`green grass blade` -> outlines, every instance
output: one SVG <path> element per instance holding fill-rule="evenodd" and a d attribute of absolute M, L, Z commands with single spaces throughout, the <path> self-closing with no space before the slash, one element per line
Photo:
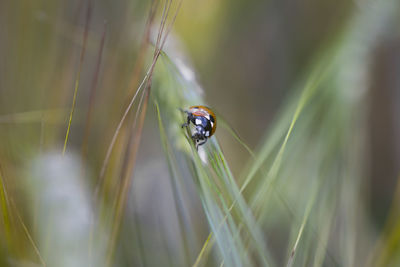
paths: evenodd
<path fill-rule="evenodd" d="M 83 37 L 83 41 L 82 48 L 80 56 L 79 65 L 75 82 L 73 97 L 70 113 L 68 121 L 68 124 L 63 147 L 62 154 L 63 155 L 65 154 L 71 126 L 72 122 L 73 115 L 75 110 L 77 96 L 80 79 L 80 75 L 81 75 L 84 58 L 86 50 L 88 32 L 89 28 L 89 24 L 91 15 L 91 5 L 89 0 L 89 2 L 86 14 L 85 27 Z"/>
<path fill-rule="evenodd" d="M 184 136 L 179 128 L 184 120 L 178 109 L 186 107 L 192 104 L 205 103 L 198 94 L 199 87 L 195 80 L 188 79 L 181 72 L 182 66 L 176 64 L 163 52 L 163 62 L 165 62 L 165 68 L 157 67 L 157 76 L 154 82 L 154 97 L 159 104 L 164 118 L 168 118 L 163 125 L 173 125 L 165 131 L 175 145 L 173 149 L 181 150 L 188 162 L 192 162 L 193 178 L 198 184 L 199 195 L 212 232 L 207 240 L 195 262 L 195 266 L 206 259 L 215 241 L 222 261 L 226 266 L 254 266 L 254 258 L 266 266 L 270 265 L 273 260 L 268 258 L 269 254 L 260 230 L 253 217 L 252 212 L 248 207 L 243 198 L 240 191 L 215 138 L 211 138 L 205 147 L 205 155 L 200 158 L 199 154 L 194 147 L 186 132 Z M 245 143 L 239 138 L 239 142 Z"/>

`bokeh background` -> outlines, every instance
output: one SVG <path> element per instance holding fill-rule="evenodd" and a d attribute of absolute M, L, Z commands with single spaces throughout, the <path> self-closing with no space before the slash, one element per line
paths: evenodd
<path fill-rule="evenodd" d="M 164 2 L 160 1 L 151 30 L 147 51 L 142 51 L 151 4 L 148 0 L 90 1 L 48 1 L 0 0 L 0 162 L 3 218 L 0 222 L 0 266 L 39 266 L 46 262 L 49 266 L 99 266 L 104 263 L 96 253 L 103 254 L 109 241 L 107 224 L 115 218 L 109 210 L 115 210 L 115 202 L 131 127 L 123 127 L 106 173 L 102 217 L 98 232 L 91 231 L 92 217 L 98 210 L 92 198 L 109 144 L 124 111 L 149 65 Z M 371 20 L 381 23 L 380 27 L 371 29 L 373 38 L 362 61 L 366 63 L 367 76 L 362 82 L 363 94 L 358 103 L 364 120 L 361 127 L 362 159 L 357 163 L 363 179 L 356 190 L 361 191 L 359 201 L 365 214 L 362 220 L 369 230 L 371 249 L 379 244 L 381 234 L 391 228 L 386 227 L 389 218 L 397 217 L 390 210 L 394 202 L 400 171 L 400 5 L 395 1 L 383 1 L 379 4 L 367 0 L 339 1 L 190 0 L 182 2 L 167 43 L 190 67 L 203 91 L 204 103 L 212 107 L 252 150 L 259 151 L 289 101 L 296 98 L 302 83 L 311 73 L 312 66 L 322 58 L 356 17 L 372 13 Z M 193 264 L 210 230 L 196 187 L 189 174 L 181 187 L 184 197 L 179 198 L 171 181 L 162 144 L 154 105 L 150 100 L 134 169 L 127 175 L 135 177 L 129 187 L 113 255 L 110 266 L 185 266 Z M 241 177 L 252 158 L 225 127 L 219 127 L 216 136 L 235 177 Z M 271 242 L 278 266 L 285 264 L 286 254 L 280 250 L 290 238 L 280 229 Z M 65 157 L 62 153 L 77 76 L 79 80 L 76 102 Z M 399 239 L 393 239 L 388 254 L 400 253 Z M 182 227 L 187 229 L 189 246 L 175 240 L 182 234 Z M 392 5 L 388 13 L 370 11 L 388 4 Z M 333 266 L 347 266 L 344 262 L 326 261 L 320 265 Z M 88 109 L 92 112 L 88 136 L 85 141 Z M 127 119 L 129 126 L 136 116 L 132 111 Z M 87 240 L 96 240 L 95 246 L 84 245 Z M 365 266 L 365 261 L 356 261 L 353 266 Z M 206 266 L 218 265 L 217 260 L 208 262 Z M 305 260 L 294 266 L 309 266 Z M 360 41 L 357 45 L 362 49 L 367 44 Z M 87 31 L 87 40 L 84 46 L 85 27 Z M 390 261 L 393 267 L 400 261 Z M 157 84 L 163 86 L 162 78 Z M 178 9 L 175 2 L 173 12 Z"/>

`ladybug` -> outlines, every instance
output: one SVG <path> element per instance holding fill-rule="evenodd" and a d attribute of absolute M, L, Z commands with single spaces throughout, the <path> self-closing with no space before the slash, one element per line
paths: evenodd
<path fill-rule="evenodd" d="M 195 131 L 192 136 L 192 138 L 196 145 L 196 149 L 201 145 L 205 144 L 208 138 L 212 136 L 216 129 L 217 124 L 215 115 L 213 111 L 209 108 L 205 106 L 192 106 L 187 110 L 183 110 L 187 115 L 187 122 L 182 125 L 182 128 L 190 126 L 191 121 L 195 127 Z"/>

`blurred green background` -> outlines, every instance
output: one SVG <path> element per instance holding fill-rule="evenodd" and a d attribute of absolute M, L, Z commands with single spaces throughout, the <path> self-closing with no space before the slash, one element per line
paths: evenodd
<path fill-rule="evenodd" d="M 131 136 L 130 126 L 136 115 L 130 112 L 115 146 L 101 191 L 101 206 L 92 198 L 110 142 L 123 113 L 151 62 L 151 56 L 165 1 L 159 1 L 146 52 L 142 49 L 152 2 L 147 0 L 93 1 L 70 0 L 12 1 L 0 0 L 0 162 L 2 217 L 0 221 L 0 266 L 103 266 L 186 266 L 193 265 L 211 229 L 202 206 L 202 198 L 188 170 L 182 172 L 183 182 L 177 186 L 170 178 L 153 101 L 149 101 L 135 166 L 126 176 L 134 177 L 129 189 L 111 259 L 105 261 L 113 222 L 119 221 L 114 213 L 122 189 L 125 157 Z M 352 166 L 361 178 L 351 190 L 358 193 L 353 204 L 364 214 L 356 225 L 366 230 L 367 248 L 356 246 L 355 261 L 342 260 L 335 248 L 319 263 L 323 266 L 398 266 L 400 259 L 398 203 L 395 199 L 400 170 L 400 6 L 399 1 L 333 1 L 185 0 L 178 11 L 178 1 L 173 1 L 172 18 L 175 11 L 177 16 L 166 45 L 188 63 L 202 89 L 204 102 L 215 110 L 219 118 L 230 126 L 252 150 L 259 152 L 286 113 L 293 115 L 292 101 L 296 102 L 315 65 L 323 64 L 335 48 L 355 43 L 354 53 L 345 61 L 339 62 L 337 70 L 345 70 L 344 77 L 366 70 L 366 75 L 353 86 L 361 96 L 348 107 L 325 95 L 313 97 L 305 107 L 319 106 L 310 124 L 304 123 L 307 140 L 297 137 L 288 146 L 288 159 L 283 160 L 283 176 L 298 172 L 311 177 L 311 169 L 306 165 L 299 171 L 290 162 L 300 163 L 302 155 L 313 154 L 312 144 L 320 144 L 318 133 L 330 111 L 349 119 L 348 125 L 359 128 L 339 129 L 343 124 L 332 122 L 326 133 L 348 130 L 351 140 L 345 148 L 359 155 Z M 269 242 L 276 266 L 286 265 L 295 229 L 289 228 L 292 219 L 273 214 L 270 222 L 259 224 Z M 239 185 L 252 165 L 252 158 L 228 130 L 220 125 L 215 135 Z M 298 178 L 298 183 L 286 184 L 282 190 L 289 203 L 296 204 L 296 195 L 311 195 L 313 184 L 301 184 Z M 80 80 L 65 157 L 62 153 L 77 76 Z M 162 89 L 169 79 L 157 74 L 162 72 L 156 66 L 154 93 Z M 311 266 L 305 248 L 293 266 Z M 221 266 L 216 251 L 211 251 L 212 259 L 203 266 Z M 248 202 L 257 190 L 254 185 L 244 196 Z M 181 121 L 167 120 L 167 126 L 179 127 Z M 269 158 L 263 165 L 268 169 L 272 162 Z M 324 194 L 334 189 L 320 187 Z M 299 209 L 301 222 L 305 205 Z M 327 84 L 341 84 L 332 78 Z M 351 68 L 360 63 L 364 70 Z M 344 200 L 339 192 L 333 199 Z M 351 86 L 342 90 L 353 94 Z M 178 165 L 188 164 L 178 157 Z M 304 193 L 291 191 L 305 187 Z M 91 108 L 90 125 L 86 115 Z M 87 31 L 87 42 L 84 46 L 85 27 Z M 176 57 L 166 49 L 173 62 Z M 361 24 L 351 25 L 359 17 Z M 338 171 L 347 168 L 338 163 Z M 171 90 L 169 97 L 178 98 Z M 263 266 L 260 262 L 255 261 L 254 266 Z M 270 156 L 279 151 L 276 146 Z M 288 123 L 281 128 L 287 131 Z M 176 105 L 175 109 L 188 107 Z"/>

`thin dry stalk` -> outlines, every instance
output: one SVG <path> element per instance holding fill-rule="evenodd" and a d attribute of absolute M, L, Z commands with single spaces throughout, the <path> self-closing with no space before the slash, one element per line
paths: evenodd
<path fill-rule="evenodd" d="M 83 40 L 83 44 L 80 56 L 79 66 L 76 79 L 75 82 L 75 87 L 74 91 L 72 104 L 68 123 L 65 139 L 62 153 L 63 157 L 65 154 L 71 126 L 72 122 L 73 115 L 75 110 L 77 96 L 82 68 L 85 54 L 86 50 L 87 42 L 88 31 L 92 8 L 91 7 L 91 3 L 89 0 L 86 15 L 85 27 L 84 31 Z"/>
<path fill-rule="evenodd" d="M 100 71 L 101 61 L 102 63 L 102 57 L 105 40 L 107 28 L 107 24 L 105 21 L 102 37 L 100 42 L 100 46 L 97 59 L 96 66 L 95 74 L 92 80 L 90 92 L 88 109 L 87 114 L 84 133 L 81 152 L 82 154 L 82 159 L 85 159 L 87 157 L 88 147 L 88 140 L 90 132 L 90 127 L 91 123 L 95 97 L 97 89 L 98 79 Z"/>
<path fill-rule="evenodd" d="M 103 165 L 99 183 L 103 180 L 105 168 L 106 168 L 112 149 L 121 127 L 133 104 L 138 94 L 145 84 L 143 95 L 144 95 L 143 108 L 138 110 L 136 114 L 140 114 L 139 123 L 137 129 L 136 126 L 137 115 L 133 123 L 133 128 L 136 128 L 132 137 L 129 141 L 125 167 L 122 172 L 122 182 L 116 205 L 115 219 L 113 224 L 109 246 L 109 250 L 107 258 L 107 266 L 110 266 L 122 218 L 122 214 L 126 203 L 128 193 L 132 180 L 132 175 L 136 160 L 139 146 L 146 112 L 149 98 L 152 78 L 155 66 L 163 47 L 175 21 L 177 15 L 179 11 L 182 1 L 180 1 L 175 13 L 169 25 L 168 25 L 165 35 L 164 31 L 172 0 L 164 5 L 163 16 L 160 26 L 152 64 L 149 69 L 131 101 L 128 106 L 120 122 L 114 135 L 108 151 L 107 150 L 106 160 Z M 99 189 L 96 189 L 96 195 Z"/>

